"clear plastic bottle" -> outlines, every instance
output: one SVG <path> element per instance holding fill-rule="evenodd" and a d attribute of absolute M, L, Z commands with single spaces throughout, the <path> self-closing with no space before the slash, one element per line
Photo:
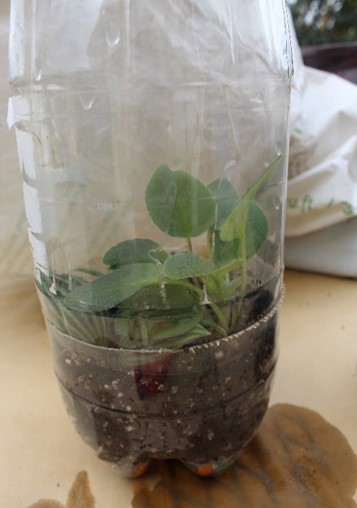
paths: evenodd
<path fill-rule="evenodd" d="M 104 459 L 115 462 L 124 474 L 141 474 L 152 458 L 178 458 L 199 474 L 215 474 L 227 467 L 254 433 L 266 410 L 276 359 L 276 333 L 277 311 L 282 291 L 284 222 L 289 101 L 292 66 L 287 17 L 283 0 L 220 0 L 146 0 L 62 0 L 11 0 L 10 77 L 13 94 L 9 104 L 9 124 L 15 126 L 24 185 L 24 196 L 37 285 L 53 347 L 55 368 L 69 413 L 75 417 L 77 428 Z"/>

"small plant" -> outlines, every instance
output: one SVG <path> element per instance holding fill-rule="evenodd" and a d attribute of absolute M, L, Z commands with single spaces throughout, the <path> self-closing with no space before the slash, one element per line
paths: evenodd
<path fill-rule="evenodd" d="M 142 238 L 130 239 L 116 244 L 104 254 L 103 262 L 107 269 L 106 274 L 81 268 L 76 274 L 41 274 L 40 289 L 44 295 L 53 324 L 63 332 L 79 339 L 105 346 L 139 349 L 181 348 L 207 340 L 228 336 L 236 331 L 244 297 L 259 284 L 248 272 L 248 261 L 260 248 L 268 236 L 268 223 L 265 213 L 255 199 L 257 193 L 282 162 L 280 155 L 264 172 L 248 191 L 240 199 L 228 179 L 218 180 L 206 185 L 183 170 L 172 171 L 166 164 L 157 168 L 146 188 L 145 199 L 148 214 L 156 226 L 167 235 L 185 240 L 185 247 L 171 254 L 153 240 Z M 203 256 L 193 251 L 192 238 L 206 234 Z M 85 279 L 89 275 L 93 278 L 89 281 Z"/>

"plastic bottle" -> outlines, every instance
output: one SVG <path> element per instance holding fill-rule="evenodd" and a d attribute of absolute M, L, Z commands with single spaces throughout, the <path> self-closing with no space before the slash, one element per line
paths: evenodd
<path fill-rule="evenodd" d="M 103 459 L 114 462 L 124 474 L 140 475 L 152 458 L 178 458 L 200 475 L 215 474 L 228 467 L 255 432 L 266 410 L 276 359 L 276 321 L 282 289 L 283 247 L 288 121 L 292 64 L 285 5 L 282 0 L 215 1 L 209 0 L 86 0 L 11 0 L 10 77 L 13 94 L 9 104 L 9 124 L 15 126 L 24 185 L 24 195 L 36 280 L 53 348 L 55 369 L 68 411 L 74 418 L 78 430 Z"/>

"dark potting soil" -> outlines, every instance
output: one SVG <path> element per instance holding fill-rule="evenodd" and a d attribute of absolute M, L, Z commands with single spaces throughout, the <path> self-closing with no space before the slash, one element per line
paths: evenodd
<path fill-rule="evenodd" d="M 231 461 L 252 437 L 267 409 L 277 354 L 276 342 L 277 322 L 277 312 L 272 309 L 272 301 L 276 300 L 273 288 L 263 288 L 257 291 L 245 308 L 246 318 L 251 326 L 237 335 L 178 351 L 146 352 L 101 348 L 68 337 L 49 324 L 55 360 L 55 369 L 68 412 L 73 418 L 77 429 L 86 442 L 94 448 L 100 458 L 115 463 L 124 473 L 128 473 L 135 464 L 148 462 L 152 458 L 179 459 L 190 464 L 222 463 Z M 253 324 L 253 316 L 266 314 L 264 318 Z"/>

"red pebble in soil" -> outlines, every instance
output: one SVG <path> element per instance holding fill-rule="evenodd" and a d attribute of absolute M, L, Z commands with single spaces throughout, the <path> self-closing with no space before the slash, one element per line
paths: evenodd
<path fill-rule="evenodd" d="M 168 366 L 172 359 L 168 356 L 159 361 L 135 366 L 134 371 L 135 381 L 138 393 L 141 398 L 147 396 L 156 394 L 161 391 L 164 391 L 164 384 L 167 378 L 168 372 Z"/>

